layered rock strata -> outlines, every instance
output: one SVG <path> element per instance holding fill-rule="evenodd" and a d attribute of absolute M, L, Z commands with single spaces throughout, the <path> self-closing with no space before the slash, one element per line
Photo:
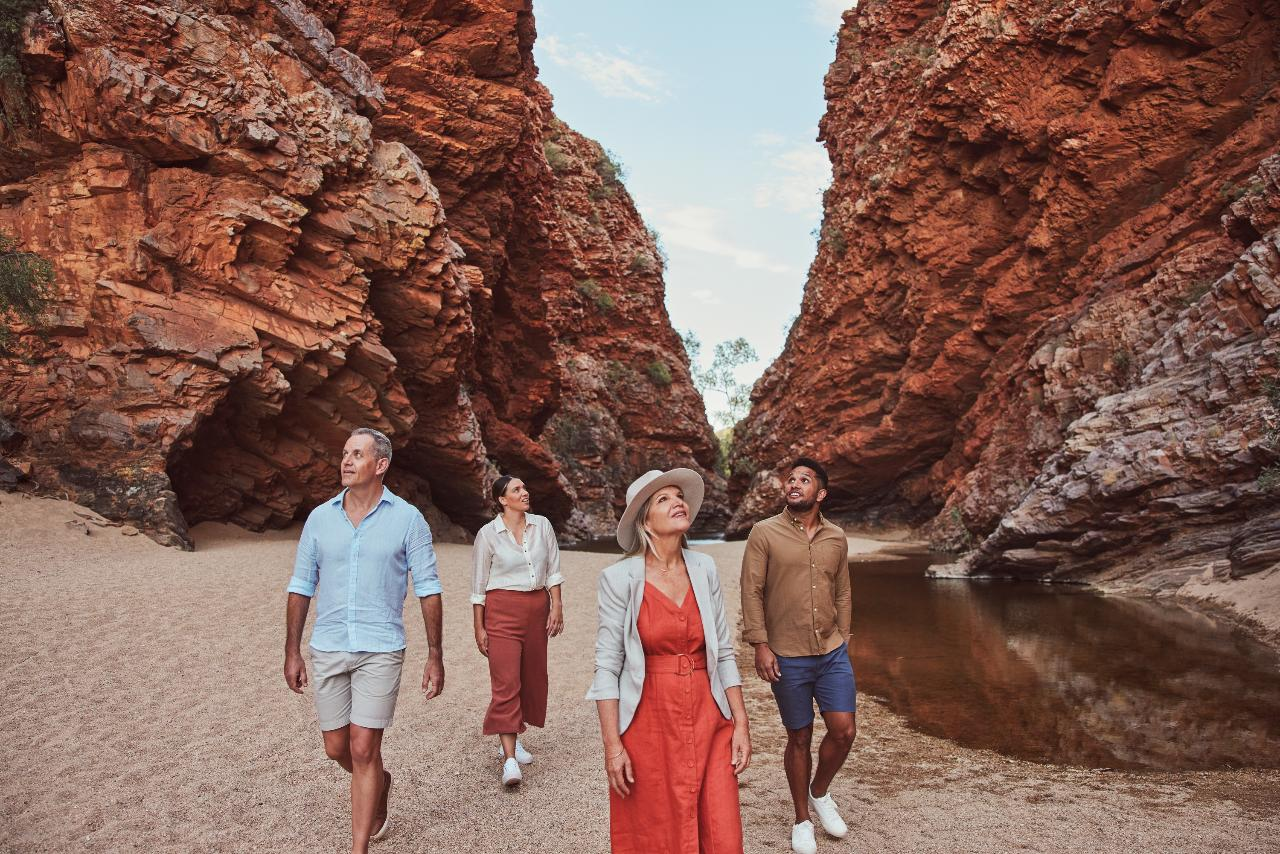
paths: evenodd
<path fill-rule="evenodd" d="M 435 8 L 407 2 L 355 3 L 330 0 L 325 14 L 339 42 L 366 60 L 387 89 L 390 106 L 375 119 L 376 131 L 417 151 L 435 178 L 449 215 L 449 227 L 485 284 L 471 295 L 476 328 L 473 379 L 475 406 L 490 453 L 527 480 L 581 536 L 610 536 L 628 482 L 646 469 L 685 465 L 707 474 L 711 500 L 699 523 L 719 529 L 726 519 L 723 482 L 714 472 L 715 442 L 688 371 L 687 357 L 665 311 L 661 252 L 619 180 L 617 165 L 599 145 L 581 137 L 551 115 L 551 96 L 537 80 L 532 58 L 533 22 L 529 14 L 510 12 L 476 16 L 474 5 Z"/>
<path fill-rule="evenodd" d="M 46 330 L 24 330 L 15 352 L 0 361 L 0 443 L 8 471 L 45 490 L 63 492 L 113 518 L 130 520 L 164 542 L 188 546 L 187 524 L 212 518 L 258 528 L 287 524 L 336 489 L 336 454 L 349 429 L 362 423 L 387 431 L 396 447 L 391 486 L 422 506 L 442 536 L 463 537 L 491 515 L 484 489 L 499 468 L 528 478 L 540 508 L 571 538 L 606 532 L 616 519 L 627 479 L 646 468 L 680 463 L 711 469 L 715 444 L 664 309 L 660 263 L 641 270 L 632 259 L 657 252 L 623 187 L 602 177 L 590 157 L 599 147 L 552 123 L 549 97 L 534 77 L 532 15 L 522 4 L 303 3 L 293 0 L 127 3 L 52 3 L 27 28 L 23 55 L 30 123 L 0 130 L 0 229 L 54 262 L 59 297 Z M 574 154 L 553 171 L 544 144 L 552 135 Z M 643 376 L 652 363 L 664 365 L 666 384 Z"/>
<path fill-rule="evenodd" d="M 739 433 L 733 490 L 744 499 L 731 524 L 739 532 L 768 509 L 779 464 L 799 450 L 829 461 L 833 478 L 830 508 L 849 520 L 922 522 L 936 543 L 970 551 L 959 571 L 1088 581 L 1156 591 L 1174 590 L 1194 575 L 1252 573 L 1275 566 L 1280 543 L 1274 521 L 1280 369 L 1280 8 L 1276 3 L 1227 0 L 1188 3 L 916 2 L 888 0 L 847 12 L 826 84 L 828 108 L 820 129 L 835 171 L 802 311 L 782 354 L 753 390 L 753 410 Z"/>

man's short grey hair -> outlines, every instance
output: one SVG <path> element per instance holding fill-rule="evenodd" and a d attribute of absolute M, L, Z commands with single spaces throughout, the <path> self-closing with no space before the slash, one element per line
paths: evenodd
<path fill-rule="evenodd" d="M 373 428 L 365 427 L 360 427 L 353 430 L 350 435 L 353 436 L 365 435 L 371 437 L 373 441 L 376 458 L 390 461 L 392 457 L 392 445 L 390 439 L 383 433 Z"/>

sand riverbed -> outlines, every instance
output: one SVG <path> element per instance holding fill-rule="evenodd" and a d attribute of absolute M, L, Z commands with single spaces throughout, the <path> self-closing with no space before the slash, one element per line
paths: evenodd
<path fill-rule="evenodd" d="M 324 756 L 310 695 L 299 697 L 286 690 L 281 676 L 284 587 L 291 570 L 296 531 L 255 534 L 219 524 L 196 527 L 194 554 L 167 549 L 113 527 L 71 526 L 84 511 L 71 503 L 0 494 L 0 625 L 8 642 L 4 678 L 0 851 L 341 851 L 349 838 L 346 776 Z M 1274 852 L 1280 849 L 1280 772 L 1117 773 L 1038 765 L 965 748 L 915 732 L 871 698 L 862 697 L 855 753 L 832 789 L 853 830 L 845 841 L 819 839 L 821 852 L 1086 851 Z M 552 643 L 549 725 L 526 739 L 538 758 L 518 791 L 501 790 L 491 741 L 478 731 L 488 696 L 488 670 L 472 641 L 468 600 L 469 546 L 441 545 L 438 550 L 445 591 L 445 693 L 427 703 L 418 689 L 426 648 L 415 602 L 406 611 L 409 645 L 396 722 L 384 741 L 387 766 L 396 776 L 393 832 L 376 850 L 388 852 L 607 852 L 607 794 L 594 707 L 582 699 L 591 679 L 596 577 L 609 556 L 564 552 L 566 633 Z M 780 762 L 781 729 L 768 688 L 748 674 L 749 658 L 740 649 L 757 754 L 741 791 L 748 852 L 788 851 L 790 809 Z M 730 609 L 736 614 L 739 542 L 705 547 L 718 561 Z"/>

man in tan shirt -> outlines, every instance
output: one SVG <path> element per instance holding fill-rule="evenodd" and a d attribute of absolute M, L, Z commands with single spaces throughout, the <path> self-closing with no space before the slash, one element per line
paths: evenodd
<path fill-rule="evenodd" d="M 842 529 L 821 516 L 820 505 L 827 495 L 827 474 L 819 462 L 803 457 L 793 463 L 786 482 L 786 508 L 779 514 L 757 523 L 751 531 L 743 558 L 741 584 L 744 639 L 754 647 L 756 673 L 771 684 L 789 739 L 783 760 L 795 809 L 791 848 L 800 854 L 814 854 L 817 849 L 811 815 L 813 811 L 828 834 L 841 839 L 848 829 L 827 789 L 848 755 L 856 733 L 856 689 L 847 644 L 850 633 L 851 605 L 847 539 Z M 815 698 L 828 730 L 819 748 L 817 769 L 813 769 L 811 746 Z"/>

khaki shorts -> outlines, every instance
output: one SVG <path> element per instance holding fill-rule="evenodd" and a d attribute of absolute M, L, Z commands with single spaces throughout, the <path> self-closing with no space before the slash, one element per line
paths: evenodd
<path fill-rule="evenodd" d="M 371 729 L 385 729 L 391 725 L 399 687 L 405 651 L 373 653 L 331 652 L 312 649 L 316 706 L 321 730 L 326 731 L 339 729 L 353 723 Z"/>

